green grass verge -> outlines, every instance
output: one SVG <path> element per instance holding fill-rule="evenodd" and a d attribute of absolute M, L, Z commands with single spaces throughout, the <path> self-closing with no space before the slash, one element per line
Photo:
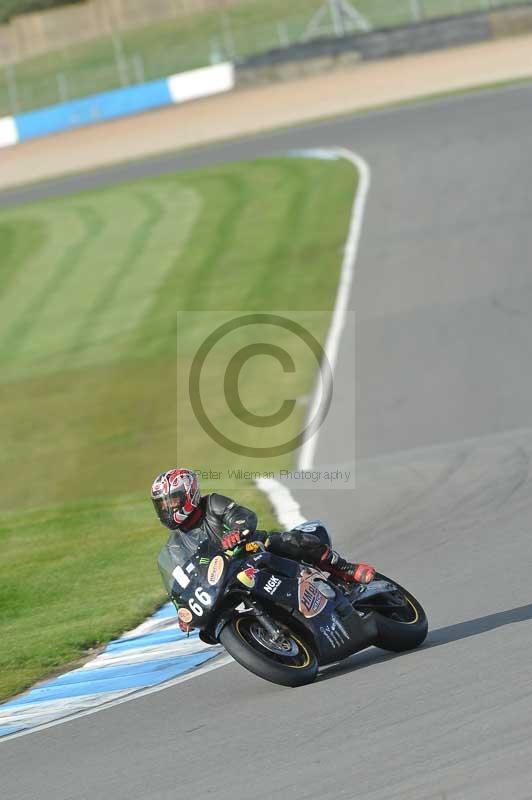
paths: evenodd
<path fill-rule="evenodd" d="M 117 66 L 115 46 L 110 36 L 75 45 L 21 62 L 12 69 L 0 74 L 0 115 L 15 113 L 115 88 L 125 81 L 132 84 L 161 77 L 228 58 L 234 60 L 300 40 L 313 15 L 323 4 L 323 0 L 292 0 L 288 9 L 284 0 L 248 0 L 227 9 L 224 13 L 211 11 L 122 32 L 120 36 L 123 54 L 121 75 Z M 414 5 L 411 0 L 357 0 L 354 4 L 374 28 L 390 27 L 412 22 Z M 423 19 L 486 10 L 488 0 L 417 0 Z M 492 5 L 510 5 L 514 0 L 493 0 Z"/>
<path fill-rule="evenodd" d="M 271 159 L 149 179 L 0 211 L 0 413 L 2 432 L 2 496 L 0 500 L 0 698 L 13 694 L 47 673 L 138 622 L 164 599 L 155 561 L 166 535 L 155 519 L 147 494 L 153 475 L 179 461 L 207 469 L 216 459 L 215 446 L 192 422 L 182 379 L 177 386 L 185 413 L 176 416 L 176 310 L 196 311 L 186 330 L 177 365 L 183 370 L 218 312 L 302 309 L 319 312 L 314 331 L 321 338 L 333 304 L 356 179 L 351 164 L 287 158 Z M 260 414 L 278 407 L 276 364 L 270 358 L 242 373 L 244 401 Z M 225 484 L 206 482 L 204 490 L 226 490 L 258 510 L 262 525 L 274 523 L 266 501 L 249 481 L 226 480 Z M 296 381 L 298 395 L 309 391 L 315 366 L 311 364 Z M 212 412 L 217 422 L 225 423 L 226 407 L 216 399 Z M 224 453 L 226 467 L 243 464 L 240 456 Z M 220 379 L 214 368 L 207 380 Z"/>

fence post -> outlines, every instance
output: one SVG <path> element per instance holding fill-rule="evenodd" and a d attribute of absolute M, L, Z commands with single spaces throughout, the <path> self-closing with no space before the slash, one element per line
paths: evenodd
<path fill-rule="evenodd" d="M 5 64 L 5 74 L 10 108 L 12 115 L 19 113 L 20 108 L 19 105 L 19 99 L 14 64 Z"/>
<path fill-rule="evenodd" d="M 111 34 L 114 54 L 119 80 L 122 86 L 125 86 L 129 84 L 129 77 L 127 63 L 124 52 L 123 43 L 121 37 L 113 30 Z"/>
<path fill-rule="evenodd" d="M 338 0 L 328 0 L 329 9 L 331 17 L 333 22 L 334 32 L 337 37 L 342 37 L 345 33 L 344 23 L 343 18 L 342 11 L 338 4 Z"/>
<path fill-rule="evenodd" d="M 137 83 L 144 83 L 146 79 L 145 74 L 145 69 L 144 60 L 142 56 L 138 53 L 134 54 L 131 58 L 133 70 L 133 74 Z"/>
<path fill-rule="evenodd" d="M 222 35 L 224 48 L 228 56 L 233 59 L 236 57 L 236 50 L 235 41 L 231 24 L 229 17 L 225 12 L 222 12 L 221 17 Z"/>
<path fill-rule="evenodd" d="M 413 21 L 418 22 L 424 17 L 423 12 L 420 0 L 410 0 L 410 8 L 411 14 Z"/>
<path fill-rule="evenodd" d="M 287 24 L 284 20 L 277 20 L 277 32 L 279 43 L 281 48 L 286 48 L 290 46 L 290 41 Z"/>
<path fill-rule="evenodd" d="M 212 38 L 210 41 L 210 64 L 216 64 L 221 63 L 224 59 L 221 47 L 218 38 Z"/>
<path fill-rule="evenodd" d="M 57 82 L 59 101 L 62 102 L 66 102 L 69 100 L 69 96 L 68 85 L 66 76 L 64 72 L 59 72 L 61 73 L 56 73 L 56 84 Z"/>

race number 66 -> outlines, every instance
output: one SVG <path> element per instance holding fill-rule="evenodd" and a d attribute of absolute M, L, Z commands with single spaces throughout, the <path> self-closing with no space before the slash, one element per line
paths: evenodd
<path fill-rule="evenodd" d="M 208 607 L 210 604 L 210 596 L 200 587 L 198 587 L 195 592 L 195 598 L 190 598 L 188 602 L 191 610 L 196 616 L 201 617 L 203 614 L 203 606 Z"/>

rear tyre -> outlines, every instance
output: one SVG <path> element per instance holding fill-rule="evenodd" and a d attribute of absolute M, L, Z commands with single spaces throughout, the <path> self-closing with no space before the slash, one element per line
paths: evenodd
<path fill-rule="evenodd" d="M 382 611 L 374 612 L 378 631 L 378 637 L 375 645 L 383 649 L 394 652 L 399 652 L 413 649 L 422 644 L 428 634 L 428 622 L 426 614 L 422 606 L 413 595 L 394 581 L 378 573 L 375 580 L 387 580 L 395 586 L 404 599 L 404 604 L 402 608 L 391 607 L 390 612 L 384 613 Z"/>
<path fill-rule="evenodd" d="M 243 614 L 235 617 L 224 627 L 219 636 L 221 642 L 230 655 L 242 666 L 261 678 L 283 686 L 296 687 L 310 683 L 315 679 L 318 669 L 317 658 L 313 651 L 303 639 L 284 626 L 281 641 L 273 641 L 255 615 Z"/>

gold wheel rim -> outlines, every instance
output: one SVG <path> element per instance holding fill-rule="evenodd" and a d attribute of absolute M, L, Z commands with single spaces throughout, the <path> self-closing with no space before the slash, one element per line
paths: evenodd
<path fill-rule="evenodd" d="M 285 664 L 281 665 L 292 669 L 302 669 L 308 667 L 311 662 L 311 656 L 308 648 L 300 639 L 291 632 L 290 631 L 290 636 L 299 646 L 305 657 L 305 662 L 301 665 L 295 665 Z M 249 644 L 249 643 L 240 630 L 240 625 L 243 621 L 242 617 L 235 622 L 235 628 L 242 640 Z"/>
<path fill-rule="evenodd" d="M 412 625 L 418 622 L 419 618 L 419 611 L 409 598 L 405 596 L 405 599 L 410 606 L 413 610 L 415 615 L 415 617 L 412 621 L 403 623 L 404 624 L 408 625 Z"/>

